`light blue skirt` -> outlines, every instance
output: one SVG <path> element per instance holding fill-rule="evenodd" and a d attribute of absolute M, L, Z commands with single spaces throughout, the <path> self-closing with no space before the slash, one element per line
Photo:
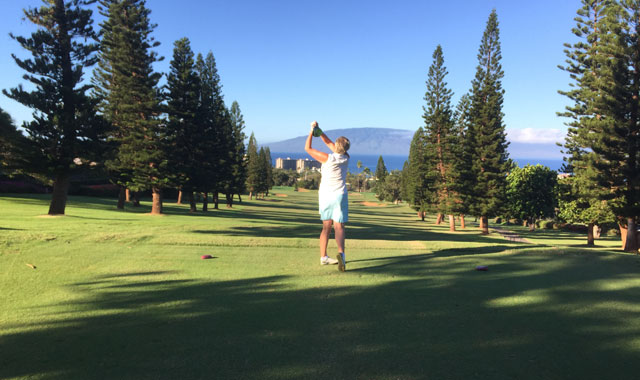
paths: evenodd
<path fill-rule="evenodd" d="M 332 220 L 339 223 L 346 223 L 348 220 L 348 195 L 341 193 L 333 193 L 325 194 L 319 193 L 319 213 L 321 217 L 321 220 Z"/>

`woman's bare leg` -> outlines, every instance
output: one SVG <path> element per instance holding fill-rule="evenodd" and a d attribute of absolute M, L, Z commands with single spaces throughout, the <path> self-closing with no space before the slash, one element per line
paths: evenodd
<path fill-rule="evenodd" d="M 335 240 L 338 247 L 338 251 L 342 253 L 346 252 L 345 251 L 345 227 L 344 223 L 337 223 L 337 222 L 333 224 L 333 225 L 335 236 Z"/>
<path fill-rule="evenodd" d="M 319 243 L 320 247 L 320 253 L 321 257 L 323 257 L 327 256 L 327 249 L 331 227 L 333 223 L 333 220 L 323 220 L 323 227 L 322 231 L 320 235 Z"/>

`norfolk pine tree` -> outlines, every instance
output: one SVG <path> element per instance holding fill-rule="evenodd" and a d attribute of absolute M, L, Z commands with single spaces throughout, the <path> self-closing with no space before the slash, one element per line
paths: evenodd
<path fill-rule="evenodd" d="M 604 92 L 602 111 L 605 120 L 602 137 L 593 144 L 592 149 L 599 157 L 596 163 L 598 183 L 611 191 L 604 193 L 604 199 L 608 200 L 618 220 L 623 239 L 623 249 L 628 252 L 640 253 L 640 236 L 637 232 L 640 215 L 640 54 L 640 42 L 638 34 L 640 30 L 640 0 L 622 0 L 609 6 L 612 17 L 605 17 L 607 33 L 603 37 L 604 46 L 602 50 L 607 58 L 602 60 L 601 66 L 604 70 L 600 84 Z"/>
<path fill-rule="evenodd" d="M 638 85 L 640 63 L 638 59 L 638 11 L 639 5 L 637 1 L 584 1 L 575 19 L 577 24 L 573 31 L 580 41 L 572 45 L 566 44 L 567 65 L 561 68 L 570 73 L 573 89 L 562 93 L 575 102 L 560 115 L 571 118 L 565 148 L 570 155 L 568 162 L 575 175 L 575 180 L 582 198 L 592 199 L 582 203 L 584 210 L 582 214 L 586 218 L 606 216 L 609 207 L 618 218 L 623 240 L 623 250 L 637 253 L 638 243 L 635 231 L 640 213 L 640 158 Z M 592 225 L 594 220 L 584 220 Z"/>
<path fill-rule="evenodd" d="M 377 181 L 382 181 L 382 183 L 388 174 L 389 174 L 386 167 L 382 156 L 379 156 L 379 157 L 376 168 L 375 175 Z"/>
<path fill-rule="evenodd" d="M 257 187 L 256 194 L 261 193 L 264 200 L 265 195 L 268 194 L 269 184 L 269 174 L 268 174 L 270 163 L 268 160 L 266 149 L 263 147 L 261 147 L 258 154 L 259 169 L 258 182 Z"/>
<path fill-rule="evenodd" d="M 261 164 L 259 158 L 257 147 L 257 142 L 255 138 L 254 133 L 251 133 L 248 144 L 247 151 L 247 174 L 246 187 L 249 192 L 249 199 L 251 200 L 253 196 L 257 194 L 260 190 L 260 182 Z"/>
<path fill-rule="evenodd" d="M 375 190 L 378 198 L 381 200 L 384 198 L 384 181 L 388 173 L 382 156 L 379 156 L 375 172 L 376 182 Z"/>
<path fill-rule="evenodd" d="M 153 198 L 151 214 L 162 214 L 162 188 L 169 184 L 162 126 L 159 116 L 160 112 L 160 99 L 157 87 L 161 74 L 153 71 L 152 64 L 160 59 L 152 49 L 160 44 L 150 36 L 156 25 L 150 23 L 150 10 L 146 8 L 144 0 L 100 0 L 101 12 L 107 19 L 103 24 L 99 67 L 94 74 L 95 82 L 100 86 L 99 94 L 103 102 L 103 110 L 113 129 L 110 139 L 117 145 L 111 159 L 107 160 L 106 166 L 114 176 L 113 180 L 118 184 L 134 191 L 151 189 Z"/>
<path fill-rule="evenodd" d="M 32 54 L 32 58 L 22 60 L 11 54 L 17 65 L 28 73 L 23 77 L 34 85 L 34 91 L 26 91 L 21 85 L 8 91 L 2 90 L 5 95 L 34 110 L 33 116 L 34 120 L 23 125 L 28 137 L 28 143 L 22 146 L 28 150 L 22 152 L 24 160 L 30 164 L 24 170 L 53 181 L 53 191 L 48 215 L 64 214 L 65 210 L 70 176 L 76 158 L 86 158 L 94 147 L 90 144 L 100 139 L 99 123 L 93 123 L 95 103 L 85 94 L 91 86 L 82 83 L 83 70 L 95 64 L 98 45 L 92 42 L 97 39 L 92 26 L 92 11 L 84 8 L 95 1 L 85 0 L 49 0 L 39 8 L 24 9 L 25 18 L 39 27 L 29 38 L 9 35 Z"/>
<path fill-rule="evenodd" d="M 471 146 L 467 145 L 466 140 L 467 132 L 469 127 L 470 107 L 470 95 L 467 93 L 461 97 L 454 113 L 454 119 L 457 143 L 456 148 L 456 158 L 457 156 L 455 171 L 458 175 L 456 186 L 456 210 L 460 215 L 460 222 L 461 228 L 465 229 L 465 214 L 469 213 L 471 199 L 470 198 L 473 193 L 473 177 L 471 173 L 472 160 L 471 151 Z"/>
<path fill-rule="evenodd" d="M 264 162 L 266 174 L 266 194 L 268 197 L 269 191 L 273 186 L 274 182 L 273 177 L 273 170 L 272 159 L 270 151 L 270 150 L 269 146 L 265 147 L 265 160 Z"/>
<path fill-rule="evenodd" d="M 224 189 L 227 203 L 227 207 L 232 207 L 234 194 L 236 194 L 240 197 L 246 186 L 247 171 L 245 157 L 246 150 L 244 143 L 246 136 L 244 133 L 244 120 L 238 103 L 234 100 L 228 113 L 229 122 L 232 128 L 233 153 L 231 163 L 231 176 Z"/>
<path fill-rule="evenodd" d="M 605 222 L 607 204 L 600 200 L 605 189 L 597 184 L 595 165 L 597 158 L 594 152 L 589 149 L 590 129 L 601 129 L 596 125 L 601 123 L 601 119 L 597 115 L 596 107 L 597 99 L 601 96 L 596 81 L 599 74 L 594 56 L 602 53 L 600 49 L 602 32 L 606 6 L 609 1 L 585 1 L 579 10 L 576 19 L 577 25 L 573 32 L 580 40 L 572 45 L 565 43 L 566 66 L 559 67 L 568 72 L 574 82 L 570 91 L 558 91 L 573 101 L 572 105 L 566 107 L 566 111 L 558 114 L 570 119 L 564 145 L 567 164 L 564 169 L 573 175 L 573 179 L 562 184 L 562 188 L 567 188 L 562 193 L 561 203 L 564 209 L 568 205 L 572 206 L 571 216 L 563 216 L 568 222 L 586 223 L 588 227 L 587 245 L 594 245 L 592 230 L 595 224 Z"/>
<path fill-rule="evenodd" d="M 500 62 L 501 58 L 501 53 L 497 15 L 494 9 L 489 17 L 479 50 L 478 57 L 479 62 L 475 78 L 472 82 L 470 116 L 466 142 L 471 154 L 471 173 L 473 180 L 473 187 L 469 205 L 473 213 L 480 217 L 480 225 L 483 234 L 488 234 L 488 218 L 496 216 L 502 211 L 506 201 L 506 178 L 510 164 L 508 157 L 505 128 L 502 121 L 503 117 L 502 108 L 504 92 L 502 88 L 501 80 L 504 75 Z"/>
<path fill-rule="evenodd" d="M 203 125 L 198 120 L 200 89 L 200 81 L 195 68 L 194 54 L 187 38 L 181 38 L 174 43 L 173 59 L 170 63 L 170 71 L 167 77 L 167 105 L 166 110 L 168 118 L 165 134 L 167 165 L 176 186 L 188 196 L 191 212 L 195 212 L 196 208 L 194 196 L 194 190 L 199 184 L 200 179 L 206 174 L 201 172 L 201 163 L 205 158 L 204 153 L 208 147 L 202 145 Z"/>
<path fill-rule="evenodd" d="M 229 115 L 224 103 L 222 88 L 213 53 L 210 50 L 204 58 L 199 54 L 196 60 L 196 67 L 201 80 L 201 86 L 199 121 L 202 125 L 202 133 L 200 137 L 206 153 L 201 163 L 201 170 L 203 174 L 200 191 L 212 193 L 214 208 L 218 208 L 218 192 L 223 190 L 228 182 L 231 174 L 232 127 L 229 122 Z"/>
<path fill-rule="evenodd" d="M 427 209 L 427 193 L 428 189 L 426 177 L 426 168 L 424 160 L 425 154 L 425 133 L 423 128 L 419 127 L 417 131 L 415 132 L 411 142 L 408 160 L 408 165 L 406 177 L 406 200 L 413 209 L 417 211 L 422 221 L 424 221 L 425 213 Z"/>
<path fill-rule="evenodd" d="M 426 149 L 424 158 L 427 170 L 426 176 L 432 185 L 430 204 L 434 211 L 440 215 L 449 215 L 450 230 L 455 232 L 455 221 L 453 213 L 457 211 L 456 196 L 456 163 L 458 159 L 456 152 L 458 142 L 451 107 L 452 90 L 448 89 L 445 80 L 447 73 L 441 46 L 439 44 L 433 54 L 433 62 L 429 69 L 428 78 L 426 82 L 427 88 L 424 99 L 427 104 L 423 108 L 424 112 Z"/>

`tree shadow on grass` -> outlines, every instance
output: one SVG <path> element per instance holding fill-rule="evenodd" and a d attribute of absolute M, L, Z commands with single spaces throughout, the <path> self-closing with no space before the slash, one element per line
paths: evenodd
<path fill-rule="evenodd" d="M 448 228 L 418 223 L 405 219 L 390 219 L 382 217 L 376 218 L 372 217 L 362 218 L 351 217 L 346 226 L 346 239 L 370 240 L 409 241 L 445 241 L 468 242 L 495 242 L 494 237 L 500 235 L 481 235 L 480 231 L 466 229 L 451 233 Z M 274 225 L 233 226 L 223 230 L 213 228 L 205 230 L 201 229 L 193 230 L 194 233 L 227 236 L 262 237 L 293 238 L 317 238 L 322 228 L 322 224 L 318 217 L 308 215 L 267 210 L 260 210 L 238 216 L 247 220 L 267 222 L 271 221 Z M 234 218 L 232 214 L 221 217 Z"/>
<path fill-rule="evenodd" d="M 634 379 L 640 369 L 635 342 L 640 336 L 640 317 L 628 307 L 637 304 L 640 288 L 628 279 L 637 277 L 637 269 L 626 264 L 624 257 L 563 257 L 560 265 L 549 266 L 544 256 L 531 261 L 518 254 L 497 257 L 491 271 L 482 273 L 460 268 L 458 260 L 403 262 L 404 267 L 422 268 L 403 274 L 403 279 L 357 286 L 337 278 L 333 288 L 315 287 L 299 288 L 301 280 L 287 275 L 222 281 L 176 278 L 181 281 L 168 281 L 163 272 L 105 276 L 99 284 L 74 283 L 67 288 L 74 297 L 63 305 L 74 312 L 37 324 L 26 322 L 19 326 L 8 326 L 0 341 L 0 378 L 33 377 L 48 379 L 370 379 L 466 378 L 485 379 L 593 378 Z M 360 272 L 346 273 L 344 279 L 368 274 Z M 615 293 L 599 285 L 604 283 L 616 286 Z"/>
<path fill-rule="evenodd" d="M 427 261 L 439 258 L 471 256 L 505 252 L 510 252 L 514 253 L 523 250 L 530 250 L 533 246 L 520 244 L 518 245 L 510 244 L 508 245 L 494 245 L 469 248 L 460 248 L 444 249 L 422 254 L 414 254 L 399 256 L 380 257 L 367 259 L 354 259 L 348 258 L 348 264 L 358 263 L 355 269 L 349 268 L 350 272 L 383 273 L 394 275 L 399 275 L 420 276 L 425 275 L 429 268 L 427 265 Z"/>

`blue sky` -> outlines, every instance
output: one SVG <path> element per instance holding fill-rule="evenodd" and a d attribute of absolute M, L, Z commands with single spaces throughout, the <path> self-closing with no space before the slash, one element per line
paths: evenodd
<path fill-rule="evenodd" d="M 563 43 L 573 41 L 573 19 L 581 2 L 577 0 L 522 0 L 374 1 L 323 0 L 271 1 L 148 0 L 152 21 L 159 24 L 153 36 L 163 44 L 156 49 L 166 59 L 155 67 L 159 71 L 167 73 L 175 40 L 188 36 L 196 53 L 212 51 L 216 59 L 226 102 L 238 101 L 245 118 L 247 135 L 254 131 L 259 143 L 273 142 L 305 134 L 311 121 L 317 120 L 323 129 L 374 127 L 415 130 L 422 125 L 425 85 L 433 51 L 438 44 L 442 45 L 449 74 L 447 80 L 454 93 L 454 107 L 461 95 L 469 90 L 477 63 L 477 52 L 487 19 L 492 9 L 496 8 L 500 24 L 505 88 L 504 120 L 510 139 L 515 141 L 552 142 L 562 138 L 567 128 L 555 112 L 562 111 L 567 102 L 557 91 L 568 88 L 569 77 L 556 66 L 564 63 Z M 11 52 L 25 58 L 25 52 L 7 34 L 26 35 L 34 30 L 32 25 L 22 19 L 22 7 L 40 5 L 40 0 L 2 1 L 0 25 L 0 88 L 5 89 L 24 83 L 23 74 L 11 59 Z M 0 107 L 9 112 L 17 123 L 30 119 L 31 111 L 0 94 Z"/>

